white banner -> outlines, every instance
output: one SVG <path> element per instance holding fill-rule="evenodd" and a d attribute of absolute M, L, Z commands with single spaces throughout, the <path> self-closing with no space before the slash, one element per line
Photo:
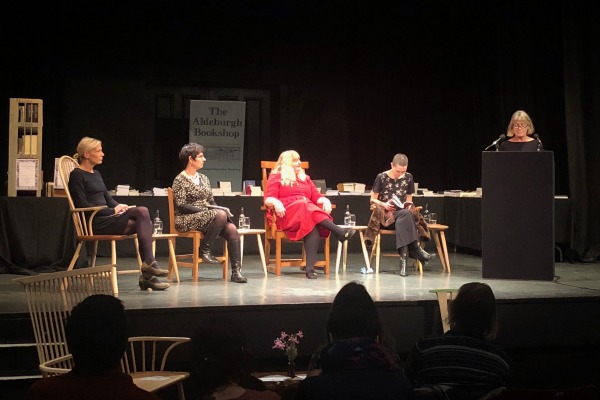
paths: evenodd
<path fill-rule="evenodd" d="M 195 100 L 190 100 L 190 117 L 189 140 L 204 146 L 205 150 L 206 163 L 200 172 L 208 176 L 211 182 L 212 187 L 218 187 L 218 181 L 229 181 L 233 191 L 241 191 L 244 144 L 245 120 L 245 111 L 246 103 L 237 101 Z"/>

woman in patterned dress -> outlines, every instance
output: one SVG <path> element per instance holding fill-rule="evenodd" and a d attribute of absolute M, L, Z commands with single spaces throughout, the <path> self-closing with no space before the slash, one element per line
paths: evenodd
<path fill-rule="evenodd" d="M 399 153 L 394 156 L 391 165 L 391 169 L 382 173 L 378 174 L 373 185 L 370 202 L 373 204 L 381 206 L 387 211 L 393 211 L 395 219 L 396 245 L 397 250 L 400 257 L 400 276 L 407 276 L 406 270 L 407 256 L 410 252 L 411 257 L 415 257 L 425 264 L 435 255 L 426 252 L 420 247 L 418 235 L 413 215 L 410 210 L 412 203 L 412 195 L 414 192 L 414 181 L 412 175 L 407 172 L 408 163 L 408 159 L 406 155 Z M 391 201 L 393 195 L 396 195 L 402 203 L 410 202 L 411 204 L 408 208 L 398 209 Z"/>
<path fill-rule="evenodd" d="M 305 274 L 308 279 L 316 279 L 316 274 L 314 268 L 320 238 L 328 236 L 331 231 L 338 241 L 344 242 L 356 232 L 352 230 L 345 230 L 334 224 L 330 215 L 332 208 L 331 203 L 328 198 L 322 196 L 310 178 L 301 167 L 300 155 L 294 149 L 282 152 L 268 179 L 267 185 L 264 196 L 264 204 L 272 208 L 277 217 L 276 222 L 278 229 L 285 231 L 290 240 L 303 240 L 306 253 L 306 267 Z"/>
<path fill-rule="evenodd" d="M 232 272 L 230 281 L 238 283 L 246 283 L 247 279 L 241 274 L 240 251 L 240 238 L 236 226 L 229 220 L 225 211 L 207 207 L 207 205 L 217 205 L 212 194 L 210 181 L 206 175 L 197 172 L 205 164 L 204 147 L 196 143 L 188 143 L 180 149 L 179 157 L 184 169 L 175 179 L 172 186 L 176 208 L 175 213 L 175 227 L 180 231 L 198 230 L 204 234 L 200 248 L 200 256 L 204 262 L 215 264 L 221 262 L 211 254 L 211 246 L 216 237 L 220 236 L 226 240 Z"/>

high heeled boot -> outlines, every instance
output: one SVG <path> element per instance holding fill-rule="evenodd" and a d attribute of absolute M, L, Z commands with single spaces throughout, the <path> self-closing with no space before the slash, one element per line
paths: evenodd
<path fill-rule="evenodd" d="M 200 256 L 204 262 L 211 264 L 217 264 L 221 262 L 216 258 L 214 256 L 211 251 L 211 247 L 213 242 L 216 238 L 220 232 L 220 230 L 210 226 L 202 239 L 200 247 Z"/>
<path fill-rule="evenodd" d="M 401 254 L 400 257 L 400 274 L 401 276 L 405 276 L 409 275 L 407 273 L 406 267 L 407 269 L 407 255 L 405 254 Z"/>
<path fill-rule="evenodd" d="M 237 240 L 232 240 L 228 242 L 229 257 L 232 271 L 231 276 L 231 281 L 237 283 L 246 283 L 248 279 L 244 277 L 241 272 L 240 249 L 240 243 L 239 239 Z"/>

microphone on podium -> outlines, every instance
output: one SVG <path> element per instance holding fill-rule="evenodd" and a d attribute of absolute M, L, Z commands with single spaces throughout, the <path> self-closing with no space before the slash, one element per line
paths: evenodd
<path fill-rule="evenodd" d="M 537 147 L 537 151 L 539 151 L 543 150 L 543 146 L 538 134 L 536 132 L 533 136 L 535 140 L 536 139 L 538 143 Z"/>
<path fill-rule="evenodd" d="M 505 134 L 501 134 L 494 142 L 484 149 L 487 150 L 490 148 L 495 146 L 497 151 L 498 149 L 499 144 L 506 140 L 506 136 Z"/>

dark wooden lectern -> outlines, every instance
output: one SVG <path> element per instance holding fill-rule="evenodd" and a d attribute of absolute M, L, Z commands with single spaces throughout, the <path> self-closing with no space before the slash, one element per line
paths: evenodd
<path fill-rule="evenodd" d="M 554 161 L 552 151 L 540 152 L 482 152 L 482 278 L 518 279 L 529 280 L 554 280 Z"/>

